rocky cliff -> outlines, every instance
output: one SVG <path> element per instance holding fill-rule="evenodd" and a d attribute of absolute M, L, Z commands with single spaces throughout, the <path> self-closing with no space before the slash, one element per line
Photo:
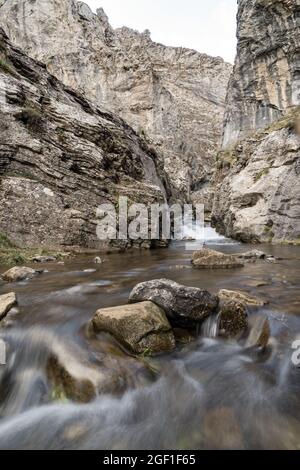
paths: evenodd
<path fill-rule="evenodd" d="M 255 130 L 266 127 L 284 115 L 291 107 L 300 105 L 300 53 L 299 44 L 300 0 L 239 0 L 237 35 L 238 39 L 238 46 L 237 55 L 229 86 L 226 107 L 223 147 L 227 148 L 233 143 Z"/>
<path fill-rule="evenodd" d="M 117 203 L 119 195 L 126 195 L 133 201 L 145 203 L 164 200 L 163 174 L 154 153 L 122 119 L 92 104 L 77 92 L 63 84 L 56 78 L 48 73 L 44 65 L 31 59 L 10 43 L 4 31 L 0 30 L 0 232 L 21 246 L 30 246 L 103 248 L 107 247 L 96 236 L 96 210 L 99 204 L 110 202 Z M 135 243 L 148 247 L 148 243 L 141 240 Z"/>
<path fill-rule="evenodd" d="M 228 92 L 223 147 L 217 158 L 217 188 L 213 211 L 213 222 L 221 232 L 244 241 L 261 242 L 300 242 L 300 106 L 300 2 L 287 0 L 240 0 L 238 18 L 238 51 L 235 65 Z"/>
<path fill-rule="evenodd" d="M 0 21 L 10 38 L 31 56 L 44 62 L 50 72 L 72 88 L 83 91 L 90 100 L 103 106 L 119 115 L 147 140 L 153 144 L 156 150 L 163 158 L 166 170 L 170 177 L 174 195 L 182 199 L 187 198 L 192 191 L 194 199 L 210 201 L 207 195 L 215 154 L 221 139 L 226 90 L 232 67 L 220 58 L 213 58 L 188 49 L 168 47 L 152 42 L 149 31 L 142 33 L 125 28 L 113 31 L 103 10 L 99 9 L 96 16 L 85 3 L 69 0 L 0 0 Z"/>

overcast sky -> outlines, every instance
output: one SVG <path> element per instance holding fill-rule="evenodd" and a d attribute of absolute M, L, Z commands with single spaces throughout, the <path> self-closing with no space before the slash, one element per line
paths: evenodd
<path fill-rule="evenodd" d="M 98 7 L 103 7 L 110 20 L 110 22 L 114 28 L 125 26 L 142 31 L 149 28 L 153 40 L 167 45 L 188 47 L 215 56 L 220 56 L 230 62 L 234 61 L 236 45 L 236 22 L 237 0 L 85 0 L 95 12 Z"/>

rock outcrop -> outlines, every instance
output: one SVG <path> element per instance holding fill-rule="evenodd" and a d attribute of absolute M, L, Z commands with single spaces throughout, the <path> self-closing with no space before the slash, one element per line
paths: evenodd
<path fill-rule="evenodd" d="M 221 233 L 247 242 L 287 242 L 299 243 L 300 239 L 300 107 L 300 2 L 287 0 L 241 0 L 239 4 L 238 25 L 238 51 L 235 65 L 228 92 L 223 145 L 223 150 L 218 154 L 215 198 L 212 217 L 213 223 Z"/>
<path fill-rule="evenodd" d="M 300 9 L 300 0 L 239 0 L 237 37 L 238 41 L 237 55 L 233 72 L 230 81 L 226 107 L 223 146 L 226 148 L 251 132 L 268 126 L 281 117 L 292 107 L 300 105 L 300 39 L 299 35 Z"/>
<path fill-rule="evenodd" d="M 95 15 L 85 3 L 69 0 L 41 0 L 37 1 L 21 0 L 0 1 L 0 21 L 10 38 L 30 55 L 46 64 L 48 70 L 67 85 L 86 94 L 87 98 L 119 115 L 150 143 L 163 159 L 166 170 L 171 179 L 174 196 L 188 199 L 191 193 L 194 200 L 211 205 L 209 183 L 213 171 L 214 157 L 221 138 L 226 90 L 232 67 L 220 58 L 214 58 L 189 49 L 168 47 L 152 42 L 149 31 L 142 33 L 125 28 L 113 30 L 103 10 L 99 9 Z"/>
<path fill-rule="evenodd" d="M 13 243 L 26 247 L 46 246 L 51 247 L 85 247 L 95 249 L 107 248 L 107 243 L 99 240 L 96 233 L 97 223 L 96 212 L 99 205 L 103 203 L 117 204 L 119 195 L 128 196 L 131 202 L 149 203 L 154 202 L 163 202 L 165 197 L 164 174 L 153 152 L 122 119 L 93 105 L 77 92 L 63 84 L 47 72 L 44 65 L 33 60 L 11 44 L 4 31 L 0 30 L 0 222 L 0 233 L 5 234 Z M 122 242 L 122 248 L 126 248 L 128 242 Z"/>

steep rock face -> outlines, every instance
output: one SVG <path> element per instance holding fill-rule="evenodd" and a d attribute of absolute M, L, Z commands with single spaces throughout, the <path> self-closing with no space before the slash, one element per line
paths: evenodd
<path fill-rule="evenodd" d="M 247 242 L 288 242 L 299 243 L 300 239 L 300 106 L 300 6 L 300 2 L 287 0 L 241 0 L 239 4 L 238 23 L 238 53 L 228 93 L 223 149 L 218 155 L 216 179 L 217 188 L 214 203 L 212 219 L 216 227 L 223 233 Z"/>
<path fill-rule="evenodd" d="M 221 233 L 241 240 L 245 242 L 300 242 L 300 131 L 300 107 L 293 111 L 267 129 L 256 134 L 238 143 L 230 150 L 219 153 L 217 180 L 217 187 L 212 216 L 213 223 Z"/>
<path fill-rule="evenodd" d="M 223 147 L 227 148 L 233 143 L 255 130 L 266 127 L 284 115 L 290 107 L 300 105 L 300 40 L 299 36 L 300 18 L 300 0 L 239 0 L 238 21 L 238 49 L 233 73 L 230 81 L 225 116 L 225 127 L 223 141 Z"/>
<path fill-rule="evenodd" d="M 221 138 L 226 90 L 232 67 L 219 58 L 213 58 L 188 49 L 168 47 L 152 42 L 148 30 L 141 34 L 128 28 L 112 29 L 103 10 L 99 9 L 96 16 L 84 3 L 71 0 L 41 0 L 37 1 L 21 0 L 2 0 L 0 11 L 1 23 L 10 38 L 30 55 L 45 63 L 49 71 L 74 89 L 83 90 L 88 98 L 121 116 L 142 136 L 148 140 L 162 157 L 173 186 L 173 196 L 187 199 L 192 191 L 195 200 L 210 200 L 207 192 L 212 172 L 214 157 Z"/>
<path fill-rule="evenodd" d="M 101 203 L 116 203 L 120 195 L 127 195 L 133 201 L 145 203 L 164 200 L 165 192 L 162 180 L 164 175 L 153 153 L 129 126 L 121 119 L 112 114 L 95 107 L 78 93 L 64 85 L 46 71 L 45 66 L 27 57 L 23 52 L 11 45 L 4 31 L 0 29 L 0 230 L 14 242 L 23 246 L 47 245 L 53 247 L 74 247 L 105 248 L 106 244 L 97 239 L 96 230 L 97 225 L 96 210 Z"/>

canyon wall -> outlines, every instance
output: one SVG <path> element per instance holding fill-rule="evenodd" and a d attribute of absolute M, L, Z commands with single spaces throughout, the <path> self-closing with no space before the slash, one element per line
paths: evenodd
<path fill-rule="evenodd" d="M 104 203 L 117 204 L 119 195 L 128 196 L 131 202 L 146 203 L 161 202 L 165 200 L 167 185 L 164 172 L 154 153 L 122 119 L 94 105 L 77 92 L 63 84 L 56 78 L 48 73 L 44 64 L 36 62 L 10 43 L 4 31 L 0 29 L 0 234 L 6 236 L 14 243 L 23 247 L 36 247 L 40 246 L 66 248 L 113 249 L 110 243 L 100 241 L 97 236 L 97 207 Z M 144 248 L 150 248 L 150 242 L 144 240 L 116 242 L 115 249 L 125 249 L 133 245 Z"/>
<path fill-rule="evenodd" d="M 212 217 L 214 225 L 224 234 L 248 242 L 285 242 L 300 243 L 300 73 L 300 0 L 240 0 L 238 16 L 238 47 L 236 60 L 228 91 L 222 151 L 217 154 L 216 191 Z"/>
<path fill-rule="evenodd" d="M 237 55 L 232 76 L 230 80 L 226 106 L 223 147 L 227 148 L 233 143 L 254 131 L 266 127 L 284 115 L 291 107 L 300 105 L 300 61 L 299 38 L 300 4 L 299 0 L 239 0 L 237 33 L 238 41 Z"/>
<path fill-rule="evenodd" d="M 32 57 L 45 63 L 49 71 L 69 86 L 84 93 L 88 99 L 118 114 L 138 132 L 140 136 L 147 140 L 162 159 L 172 184 L 173 196 L 180 199 L 190 199 L 211 203 L 210 182 L 213 171 L 215 155 L 221 140 L 226 91 L 232 67 L 220 58 L 215 58 L 184 48 L 166 47 L 151 40 L 149 30 L 142 33 L 125 28 L 115 30 L 111 27 L 103 10 L 99 8 L 95 15 L 86 4 L 72 0 L 0 0 L 0 22 L 11 40 L 23 49 Z"/>

